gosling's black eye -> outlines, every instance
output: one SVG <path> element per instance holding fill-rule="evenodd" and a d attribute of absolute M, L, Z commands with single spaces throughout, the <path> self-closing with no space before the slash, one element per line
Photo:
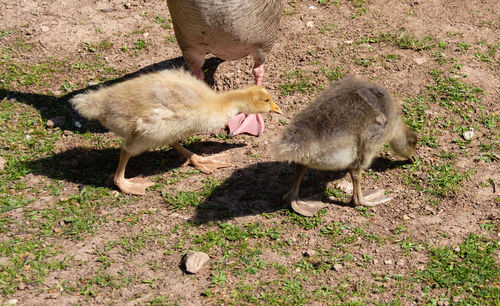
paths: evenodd
<path fill-rule="evenodd" d="M 270 102 L 270 99 L 266 99 L 265 102 Z"/>

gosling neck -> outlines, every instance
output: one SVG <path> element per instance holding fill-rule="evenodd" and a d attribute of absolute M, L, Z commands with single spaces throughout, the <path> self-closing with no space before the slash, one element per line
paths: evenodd
<path fill-rule="evenodd" d="M 248 112 L 248 104 L 250 101 L 251 97 L 249 94 L 247 89 L 236 89 L 238 90 L 233 90 L 219 93 L 217 101 L 221 111 L 225 112 L 233 116 L 241 112 Z"/>

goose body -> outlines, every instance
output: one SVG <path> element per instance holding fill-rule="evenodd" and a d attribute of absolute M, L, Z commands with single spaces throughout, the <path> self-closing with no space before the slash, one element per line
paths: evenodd
<path fill-rule="evenodd" d="M 363 196 L 359 187 L 361 171 L 369 166 L 374 156 L 385 143 L 389 143 L 392 149 L 399 155 L 410 159 L 414 158 L 417 137 L 414 132 L 404 126 L 398 113 L 398 109 L 388 92 L 377 84 L 350 76 L 335 82 L 316 99 L 295 117 L 285 130 L 281 138 L 276 144 L 276 153 L 279 159 L 296 163 L 296 177 L 294 186 L 288 196 L 295 205 L 306 203 L 298 201 L 298 189 L 301 179 L 307 168 L 323 170 L 339 170 L 348 169 L 353 177 L 354 190 L 354 201 L 356 205 L 374 206 L 388 200 L 378 194 L 380 198 L 369 201 Z"/>
<path fill-rule="evenodd" d="M 267 91 L 259 86 L 253 86 L 243 89 L 224 92 L 220 93 L 216 92 L 203 82 L 195 78 L 185 71 L 179 70 L 167 70 L 159 72 L 147 74 L 126 81 L 73 97 L 71 102 L 75 109 L 88 119 L 99 120 L 103 125 L 123 138 L 121 159 L 114 181 L 123 192 L 142 194 L 145 188 L 131 189 L 126 186 L 121 186 L 116 180 L 124 180 L 124 169 L 129 157 L 140 153 L 152 147 L 170 145 L 179 151 L 192 163 L 202 171 L 209 173 L 220 166 L 229 166 L 224 162 L 217 164 L 217 160 L 199 157 L 180 146 L 179 142 L 196 133 L 209 132 L 224 126 L 227 120 L 239 112 L 245 111 L 250 113 L 281 112 Z M 119 166 L 124 162 L 123 169 Z"/>
<path fill-rule="evenodd" d="M 183 54 L 184 59 L 196 77 L 200 79 L 205 78 L 202 69 L 206 53 L 211 53 L 224 60 L 236 60 L 251 55 L 254 60 L 253 74 L 257 85 L 261 85 L 264 74 L 263 64 L 276 39 L 280 22 L 282 10 L 281 0 L 168 0 L 167 2 L 172 20 L 177 41 Z M 240 115 L 229 123 L 230 134 L 248 133 L 254 135 L 260 135 L 264 129 L 263 117 L 252 115 L 248 117 Z"/>

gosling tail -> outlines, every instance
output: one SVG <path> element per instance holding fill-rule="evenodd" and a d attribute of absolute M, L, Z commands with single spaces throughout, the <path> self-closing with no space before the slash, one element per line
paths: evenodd
<path fill-rule="evenodd" d="M 89 91 L 83 94 L 79 94 L 70 99 L 70 103 L 72 104 L 73 108 L 77 110 L 82 116 L 90 120 L 97 120 L 101 118 L 105 111 L 105 105 L 102 100 L 102 94 L 98 91 Z"/>

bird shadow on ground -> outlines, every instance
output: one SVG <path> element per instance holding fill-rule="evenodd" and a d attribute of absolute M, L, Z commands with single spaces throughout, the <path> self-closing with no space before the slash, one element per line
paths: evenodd
<path fill-rule="evenodd" d="M 83 133 L 88 131 L 93 132 L 102 132 L 106 130 L 101 124 L 96 121 L 89 122 L 84 119 L 75 111 L 72 108 L 68 101 L 74 96 L 85 91 L 98 88 L 102 86 L 109 86 L 116 83 L 136 77 L 142 74 L 156 71 L 180 68 L 188 69 L 182 57 L 172 59 L 153 64 L 134 72 L 112 80 L 99 84 L 80 89 L 59 97 L 53 95 L 49 95 L 36 93 L 25 93 L 17 91 L 13 91 L 0 88 L 0 100 L 7 99 L 13 99 L 19 102 L 35 107 L 40 113 L 42 120 L 46 121 L 57 116 L 61 116 L 65 117 L 64 129 Z M 210 86 L 214 86 L 214 75 L 217 67 L 224 61 L 218 58 L 213 57 L 206 60 L 203 69 L 206 75 L 205 82 Z M 86 122 L 80 127 L 75 126 L 74 121 Z"/>
<path fill-rule="evenodd" d="M 371 166 L 370 168 L 375 172 L 384 172 L 387 170 L 398 168 L 402 168 L 404 165 L 411 164 L 411 160 L 394 160 L 384 157 L 376 157 L 372 162 Z"/>
<path fill-rule="evenodd" d="M 226 220 L 237 217 L 267 213 L 272 213 L 284 209 L 289 209 L 289 204 L 281 198 L 288 191 L 292 184 L 294 166 L 289 164 L 280 162 L 262 162 L 234 171 L 231 176 L 212 192 L 208 199 L 198 206 L 196 215 L 190 220 L 195 223 L 207 223 Z M 309 170 L 306 174 L 301 185 L 300 195 L 305 198 L 314 194 L 321 194 L 325 189 L 328 182 L 341 178 L 346 174 L 339 172 L 334 172 Z M 338 201 L 331 201 L 330 204 L 341 205 L 349 205 Z"/>
<path fill-rule="evenodd" d="M 261 162 L 245 168 L 238 169 L 222 184 L 215 189 L 205 201 L 198 206 L 196 214 L 190 221 L 201 224 L 227 220 L 232 218 L 265 213 L 272 213 L 284 209 L 290 209 L 289 203 L 283 200 L 282 196 L 288 191 L 292 184 L 294 168 L 292 164 L 280 162 Z M 347 171 L 321 171 L 309 169 L 304 176 L 300 188 L 300 198 L 304 199 L 316 195 L 323 195 L 329 182 L 341 179 L 346 176 Z M 400 167 L 404 162 L 391 160 L 386 158 L 376 158 L 377 171 L 383 171 Z M 333 205 L 340 206 L 354 206 L 349 198 L 342 200 L 336 200 L 331 197 L 327 198 L 323 196 L 323 202 L 330 204 L 327 209 L 334 209 Z"/>
<path fill-rule="evenodd" d="M 83 185 L 88 185 L 99 187 L 110 185 L 109 177 L 115 170 L 119 162 L 120 149 L 116 148 L 96 149 L 85 147 L 76 147 L 49 157 L 22 162 L 22 167 L 31 173 L 41 175 L 55 179 L 68 181 Z M 127 166 L 126 173 L 126 177 L 147 176 L 151 176 L 166 173 L 173 169 L 181 167 L 185 160 L 183 156 L 173 149 L 161 150 L 148 151 L 131 158 Z M 244 144 L 231 144 L 208 141 L 191 144 L 189 148 L 195 152 L 204 151 L 199 153 L 214 154 L 234 148 L 244 146 Z"/>

